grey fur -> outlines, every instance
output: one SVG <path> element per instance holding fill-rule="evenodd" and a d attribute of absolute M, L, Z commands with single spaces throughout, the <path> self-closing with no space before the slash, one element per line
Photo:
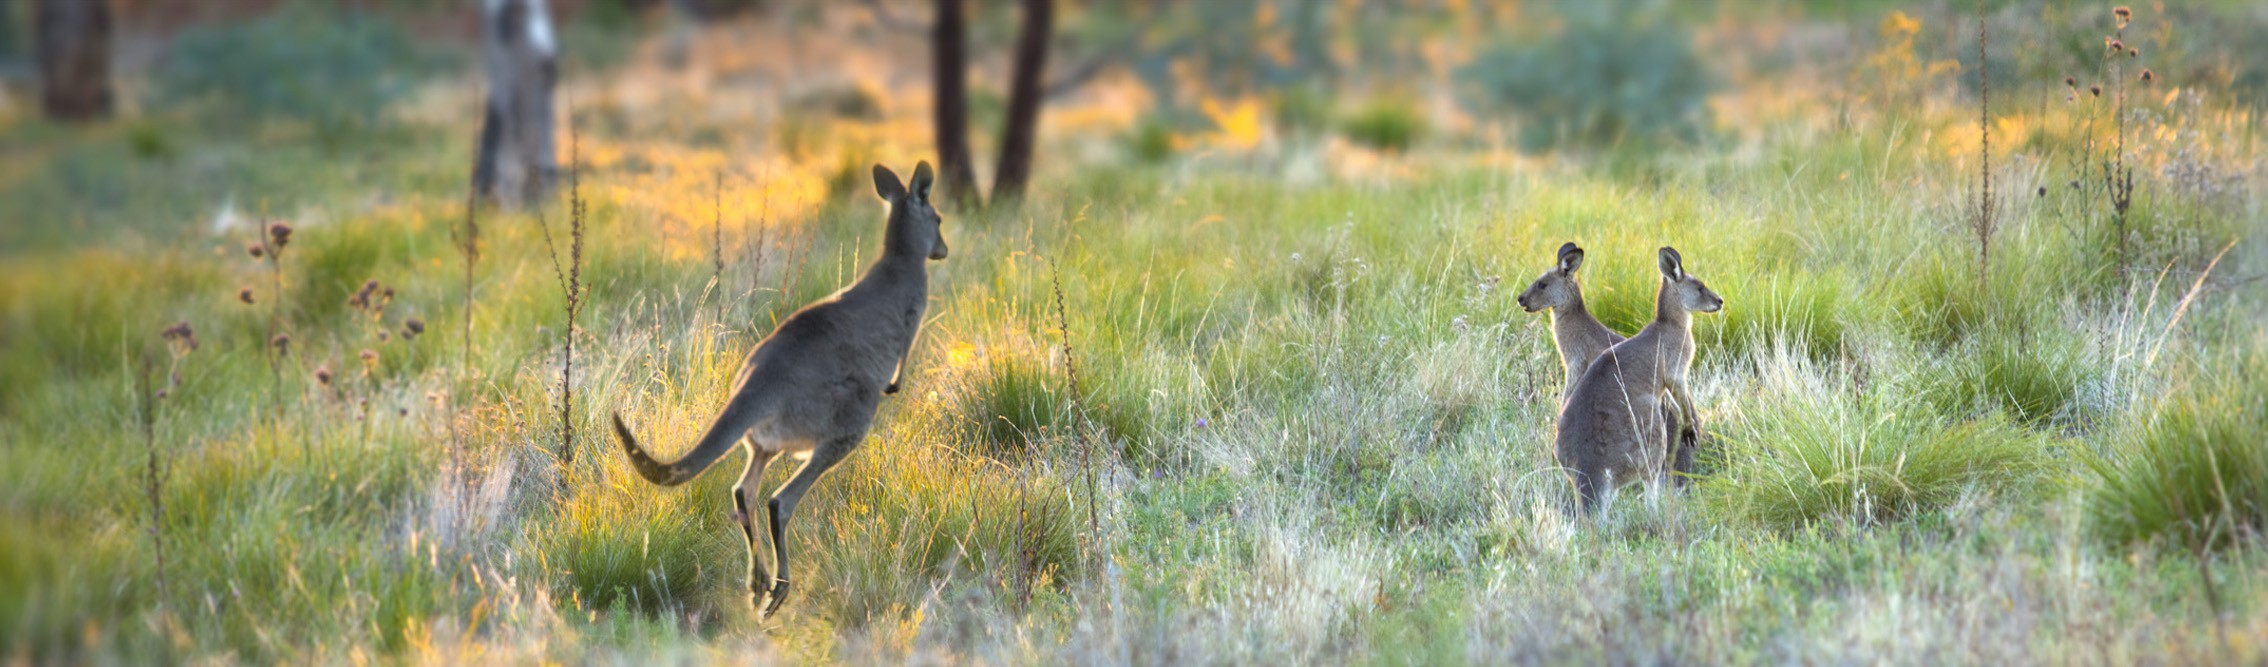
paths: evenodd
<path fill-rule="evenodd" d="M 1604 491 L 1661 474 L 1664 462 L 1670 462 L 1675 472 L 1690 473 L 1693 446 L 1699 437 L 1698 413 L 1686 383 L 1695 350 L 1690 324 L 1692 312 L 1715 312 L 1723 306 L 1722 298 L 1684 270 L 1679 254 L 1666 246 L 1659 251 L 1663 279 L 1657 295 L 1655 319 L 1636 335 L 1615 345 L 1594 360 L 1571 389 L 1557 423 L 1555 458 L 1576 484 L 1585 512 L 1595 511 Z M 1663 431 L 1670 416 L 1664 412 L 1673 406 L 1677 411 L 1676 417 L 1686 425 L 1673 448 L 1651 446 L 1653 439 L 1639 436 Z"/>
<path fill-rule="evenodd" d="M 890 204 L 884 253 L 859 281 L 794 313 L 751 351 L 734 381 L 729 400 L 691 452 L 671 463 L 660 463 L 640 447 L 618 412 L 612 421 L 627 456 L 640 475 L 659 485 L 672 486 L 692 480 L 729 452 L 735 442 L 746 444 L 751 456 L 733 493 L 734 513 L 748 541 L 751 602 L 768 616 L 777 610 L 789 589 L 788 556 L 784 541 L 786 525 L 800 499 L 825 472 L 846 457 L 865 439 L 882 396 L 897 391 L 902 365 L 920 327 L 927 300 L 926 260 L 943 260 L 947 255 L 940 217 L 928 199 L 934 177 L 929 163 L 918 164 L 909 190 L 893 172 L 878 164 L 873 170 L 877 193 Z M 756 554 L 756 532 L 748 495 L 755 491 L 769 462 L 782 453 L 809 451 L 811 456 L 768 501 L 769 529 L 777 575 L 768 574 Z"/>

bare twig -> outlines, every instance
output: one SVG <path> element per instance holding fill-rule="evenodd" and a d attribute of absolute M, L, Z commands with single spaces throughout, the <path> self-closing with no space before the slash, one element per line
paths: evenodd
<path fill-rule="evenodd" d="M 2219 262 L 2237 243 L 2239 239 L 2233 237 L 2230 242 L 2219 251 L 2198 276 L 2184 296 L 2178 303 L 2174 312 L 2158 338 L 2152 345 L 2151 350 L 2145 358 L 2145 369 L 2152 366 L 2161 348 L 2170 336 L 2172 330 L 2177 326 L 2199 294 L 2205 282 Z"/>

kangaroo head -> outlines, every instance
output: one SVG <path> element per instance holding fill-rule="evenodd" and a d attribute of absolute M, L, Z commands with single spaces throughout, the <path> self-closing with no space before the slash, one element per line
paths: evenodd
<path fill-rule="evenodd" d="M 1721 309 L 1724 300 L 1706 285 L 1701 279 L 1686 272 L 1682 265 L 1682 257 L 1673 247 L 1662 247 L 1659 252 L 1660 267 L 1664 280 L 1658 308 L 1673 304 L 1682 310 L 1690 312 L 1715 312 Z"/>
<path fill-rule="evenodd" d="M 873 175 L 877 194 L 889 204 L 889 249 L 893 252 L 901 252 L 934 260 L 944 260 L 948 254 L 948 248 L 941 231 L 941 217 L 930 201 L 934 177 L 931 167 L 925 160 L 917 165 L 910 184 L 903 184 L 894 172 L 879 163 L 874 166 Z"/>
<path fill-rule="evenodd" d="M 1530 313 L 1546 309 L 1566 306 L 1579 302 L 1580 294 L 1576 274 L 1583 261 L 1584 251 L 1572 242 L 1564 244 L 1559 250 L 1556 267 L 1547 271 L 1516 297 L 1517 303 Z"/>

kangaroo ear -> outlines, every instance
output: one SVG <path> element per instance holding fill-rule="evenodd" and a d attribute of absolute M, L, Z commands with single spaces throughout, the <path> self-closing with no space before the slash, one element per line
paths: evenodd
<path fill-rule="evenodd" d="M 933 171 L 929 163 L 924 160 L 918 163 L 909 185 L 910 192 L 917 200 L 928 202 L 934 179 Z"/>
<path fill-rule="evenodd" d="M 1685 276 L 1682 266 L 1682 258 L 1674 248 L 1664 246 L 1659 252 L 1660 269 L 1664 277 L 1674 281 L 1682 281 Z"/>
<path fill-rule="evenodd" d="M 1572 274 L 1578 270 L 1583 260 L 1584 252 L 1581 248 L 1570 242 L 1563 245 L 1558 252 L 1558 267 L 1563 273 Z"/>
<path fill-rule="evenodd" d="M 907 192 L 899 177 L 891 170 L 880 164 L 876 164 L 873 168 L 873 174 L 877 195 L 886 201 L 895 202 L 904 197 Z"/>

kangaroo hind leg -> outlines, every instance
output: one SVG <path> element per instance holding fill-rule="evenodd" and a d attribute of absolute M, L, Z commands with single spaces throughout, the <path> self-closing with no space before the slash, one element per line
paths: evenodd
<path fill-rule="evenodd" d="M 740 480 L 734 487 L 732 493 L 734 521 L 742 528 L 748 549 L 748 582 L 751 608 L 761 602 L 761 597 L 768 592 L 772 577 L 764 565 L 758 549 L 752 500 L 759 491 L 763 475 L 770 462 L 778 455 L 758 445 L 752 440 L 743 440 L 751 454 Z"/>

